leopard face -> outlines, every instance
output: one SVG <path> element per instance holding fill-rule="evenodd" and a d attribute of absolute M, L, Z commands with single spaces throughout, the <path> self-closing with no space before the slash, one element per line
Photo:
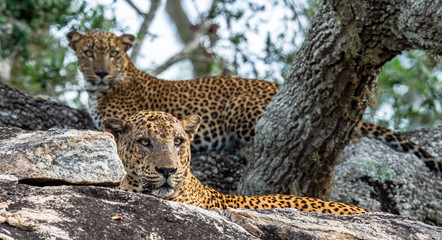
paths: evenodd
<path fill-rule="evenodd" d="M 202 120 L 198 115 L 193 115 L 181 121 L 169 114 L 162 112 L 154 112 L 140 111 L 125 121 L 116 119 L 104 121 L 105 130 L 111 133 L 115 138 L 119 155 L 127 172 L 125 178 L 119 188 L 123 190 L 142 192 L 164 199 L 187 203 L 210 209 L 214 207 L 221 209 L 232 208 L 264 209 L 273 208 L 296 208 L 305 212 L 317 211 L 323 213 L 346 215 L 371 212 L 364 209 L 340 203 L 305 197 L 300 197 L 292 195 L 281 195 L 277 194 L 258 196 L 244 196 L 226 195 L 200 183 L 190 171 L 190 142 Z"/>
<path fill-rule="evenodd" d="M 127 185 L 125 190 L 132 190 L 140 192 L 144 192 L 165 199 L 172 198 L 178 194 L 177 189 L 185 184 L 183 179 L 190 173 L 190 143 L 201 121 L 200 116 L 194 115 L 180 121 L 171 115 L 161 112 L 153 112 L 141 111 L 131 117 L 126 121 L 116 119 L 105 121 L 105 130 L 113 134 L 116 140 L 118 152 L 127 173 L 125 184 Z"/>
<path fill-rule="evenodd" d="M 106 89 L 118 82 L 123 80 L 124 75 L 124 71 L 131 63 L 126 51 L 130 49 L 135 39 L 134 35 L 126 34 L 119 37 L 109 32 L 99 31 L 90 32 L 84 35 L 74 31 L 72 31 L 67 34 L 67 38 L 69 42 L 69 46 L 75 51 L 78 58 L 78 65 L 85 78 L 88 85 L 87 90 L 95 90 Z"/>

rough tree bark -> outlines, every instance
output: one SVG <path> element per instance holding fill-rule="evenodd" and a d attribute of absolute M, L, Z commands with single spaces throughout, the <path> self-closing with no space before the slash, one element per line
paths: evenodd
<path fill-rule="evenodd" d="M 95 129 L 91 119 L 86 111 L 77 109 L 74 109 L 62 104 L 39 97 L 31 97 L 24 94 L 1 83 L 0 84 L 0 127 L 15 127 L 28 130 L 44 130 L 52 128 Z"/>
<path fill-rule="evenodd" d="M 370 98 L 379 73 L 384 64 L 403 50 L 414 49 L 434 50 L 438 53 L 442 53 L 442 1 L 424 0 L 420 1 L 410 0 L 364 0 L 362 1 L 325 1 L 318 10 L 306 39 L 295 60 L 290 74 L 279 92 L 267 108 L 265 113 L 258 123 L 252 151 L 254 155 L 248 163 L 246 172 L 239 185 L 239 194 L 259 194 L 278 192 L 321 197 L 326 196 L 330 181 L 331 171 L 336 163 L 335 159 L 346 144 L 354 126 L 360 120 Z"/>

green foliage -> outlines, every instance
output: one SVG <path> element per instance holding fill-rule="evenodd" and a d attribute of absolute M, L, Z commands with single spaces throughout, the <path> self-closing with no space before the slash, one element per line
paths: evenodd
<path fill-rule="evenodd" d="M 49 23 L 61 24 L 66 25 L 69 19 L 64 15 L 55 13 L 54 8 L 61 12 L 66 12 L 69 7 L 69 1 L 50 1 L 28 0 L 22 1 L 6 0 L 1 6 L 2 24 L 1 30 L 3 36 L 0 41 L 0 45 L 2 50 L 1 57 L 7 57 L 15 53 L 20 53 L 22 57 L 27 57 L 29 53 L 29 50 L 26 46 L 27 43 L 33 40 L 31 32 L 33 30 L 44 29 L 49 27 Z"/>
<path fill-rule="evenodd" d="M 230 64 L 226 64 L 230 73 L 237 74 L 243 77 L 263 79 L 281 83 L 288 73 L 297 51 L 308 26 L 308 19 L 305 15 L 309 8 L 313 12 L 318 4 L 307 4 L 289 0 L 279 1 L 275 0 L 262 2 L 250 0 L 243 1 L 223 1 L 218 3 L 216 8 L 208 14 L 212 18 L 219 24 L 224 27 L 228 34 L 220 35 L 220 38 L 213 48 L 215 53 L 219 56 L 223 56 Z M 224 49 L 228 49 L 227 55 Z"/>
<path fill-rule="evenodd" d="M 310 22 L 311 22 L 315 13 L 317 8 L 322 4 L 323 0 L 311 0 L 307 1 L 308 6 L 305 10 L 305 14 L 309 21 Z"/>
<path fill-rule="evenodd" d="M 387 127 L 404 130 L 414 129 L 418 127 L 435 127 L 441 124 L 442 114 L 442 108 L 441 104 L 442 94 L 442 82 L 436 76 L 438 68 L 439 59 L 424 52 L 420 51 L 412 51 L 402 55 L 401 60 L 397 57 L 386 64 L 379 76 L 378 83 L 379 92 L 376 97 L 379 108 L 369 110 L 370 118 Z M 392 114 L 391 118 L 387 116 L 380 116 L 381 107 L 392 110 Z"/>
<path fill-rule="evenodd" d="M 0 36 L 0 61 L 2 59 L 11 65 L 10 78 L 0 80 L 32 95 L 41 94 L 58 97 L 55 91 L 56 86 L 64 85 L 75 78 L 76 70 L 72 63 L 65 65 L 65 60 L 67 51 L 66 44 L 62 44 L 64 36 L 58 37 L 51 34 L 51 30 L 67 27 L 67 30 L 73 29 L 82 31 L 96 28 L 107 29 L 114 27 L 114 19 L 107 20 L 104 16 L 105 9 L 102 5 L 92 9 L 84 2 L 65 0 L 25 0 L 21 1 L 11 0 L 6 0 L 0 4 Z"/>
<path fill-rule="evenodd" d="M 266 55 L 263 59 L 264 63 L 269 64 L 276 62 L 280 62 L 284 63 L 284 64 L 281 70 L 281 74 L 284 79 L 286 78 L 291 68 L 291 64 L 293 61 L 296 55 L 297 51 L 285 51 L 279 46 L 274 42 L 276 41 L 272 41 L 270 33 L 268 33 L 265 45 L 265 51 Z M 267 79 L 271 79 L 270 74 L 272 73 L 268 72 L 267 73 Z"/>

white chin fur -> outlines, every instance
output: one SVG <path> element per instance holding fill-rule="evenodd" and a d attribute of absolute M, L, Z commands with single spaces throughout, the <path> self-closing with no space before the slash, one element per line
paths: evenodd
<path fill-rule="evenodd" d="M 155 189 L 151 191 L 151 194 L 157 197 L 162 198 L 166 198 L 172 195 L 175 191 L 173 188 L 169 187 L 161 187 L 156 189 Z"/>
<path fill-rule="evenodd" d="M 109 86 L 103 83 L 101 83 L 97 85 L 93 85 L 89 83 L 88 83 L 86 87 L 87 90 L 92 91 L 97 91 L 109 89 Z"/>

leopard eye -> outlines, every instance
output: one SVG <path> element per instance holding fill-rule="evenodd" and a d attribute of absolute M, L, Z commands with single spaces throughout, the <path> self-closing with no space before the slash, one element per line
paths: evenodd
<path fill-rule="evenodd" d="M 113 57 L 117 56 L 119 52 L 117 51 L 111 51 L 110 54 L 111 57 Z"/>
<path fill-rule="evenodd" d="M 181 138 L 175 138 L 174 143 L 175 146 L 178 147 L 185 141 Z"/>
<path fill-rule="evenodd" d="M 146 147 L 151 147 L 151 143 L 149 139 L 144 138 L 137 141 L 142 145 Z"/>
<path fill-rule="evenodd" d="M 85 50 L 87 51 L 84 51 L 84 54 L 89 57 L 93 57 L 93 52 L 89 50 Z"/>

